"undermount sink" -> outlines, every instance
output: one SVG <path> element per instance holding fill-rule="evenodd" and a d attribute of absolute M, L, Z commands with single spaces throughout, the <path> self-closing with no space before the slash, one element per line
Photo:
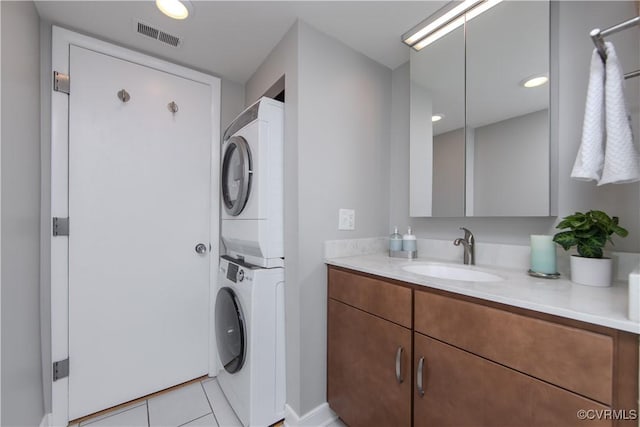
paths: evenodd
<path fill-rule="evenodd" d="M 416 264 L 402 267 L 403 270 L 412 273 L 437 278 L 462 281 L 477 282 L 492 282 L 505 280 L 503 278 L 497 275 L 483 271 L 475 270 L 469 268 L 438 264 Z"/>

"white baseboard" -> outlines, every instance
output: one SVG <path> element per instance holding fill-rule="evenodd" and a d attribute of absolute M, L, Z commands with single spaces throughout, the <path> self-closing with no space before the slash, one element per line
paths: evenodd
<path fill-rule="evenodd" d="M 40 423 L 39 427 L 51 427 L 51 414 L 49 413 L 44 415 Z"/>
<path fill-rule="evenodd" d="M 325 402 L 302 416 L 299 416 L 289 405 L 285 405 L 285 416 L 284 427 L 323 427 L 327 426 L 336 420 L 338 417 L 329 407 L 328 403 Z"/>

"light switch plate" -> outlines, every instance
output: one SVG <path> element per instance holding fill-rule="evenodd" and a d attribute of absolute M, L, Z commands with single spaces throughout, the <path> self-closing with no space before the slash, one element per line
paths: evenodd
<path fill-rule="evenodd" d="M 355 230 L 355 210 L 351 209 L 339 209 L 339 219 L 338 230 Z"/>

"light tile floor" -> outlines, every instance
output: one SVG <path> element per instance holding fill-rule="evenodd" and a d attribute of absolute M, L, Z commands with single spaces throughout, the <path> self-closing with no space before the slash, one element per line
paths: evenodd
<path fill-rule="evenodd" d="M 79 424 L 72 424 L 68 427 L 197 427 L 243 427 L 228 402 L 215 378 L 208 378 L 150 398 L 83 421 Z M 346 427 L 338 418 L 326 427 Z"/>
<path fill-rule="evenodd" d="M 184 426 L 194 427 L 198 426 L 215 427 L 243 427 L 228 402 L 215 378 L 209 378 L 148 399 L 81 422 L 80 424 L 73 424 L 69 427 L 179 427 Z"/>

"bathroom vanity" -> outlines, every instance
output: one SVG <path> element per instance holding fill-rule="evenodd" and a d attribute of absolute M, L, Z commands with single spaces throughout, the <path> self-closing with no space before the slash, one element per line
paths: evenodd
<path fill-rule="evenodd" d="M 421 279 L 415 275 L 402 273 L 401 262 L 379 256 L 330 260 L 328 268 L 328 360 L 327 391 L 329 406 L 350 426 L 392 425 L 397 426 L 608 426 L 637 425 L 638 403 L 638 324 L 614 313 L 620 306 L 619 289 L 608 290 L 612 295 L 603 307 L 582 309 L 566 298 L 576 293 L 568 281 L 540 281 L 515 272 L 504 272 L 504 280 L 498 284 Z"/>

